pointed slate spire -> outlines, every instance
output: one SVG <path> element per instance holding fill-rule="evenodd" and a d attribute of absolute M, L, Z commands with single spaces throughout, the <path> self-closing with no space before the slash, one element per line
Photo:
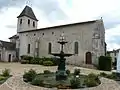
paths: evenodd
<path fill-rule="evenodd" d="M 17 18 L 24 16 L 26 16 L 37 21 L 38 21 L 31 7 L 27 6 L 26 6 L 21 13 Z"/>

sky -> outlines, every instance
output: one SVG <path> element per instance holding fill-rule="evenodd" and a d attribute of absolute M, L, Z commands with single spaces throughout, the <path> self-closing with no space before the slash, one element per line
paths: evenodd
<path fill-rule="evenodd" d="M 104 22 L 105 30 L 105 38 L 107 45 L 107 49 L 110 50 L 116 49 L 120 48 L 120 18 L 119 20 L 120 14 L 120 4 L 119 6 L 120 0 L 0 0 L 0 40 L 10 41 L 9 40 L 8 38 L 17 33 L 17 17 L 21 12 L 26 5 L 29 5 L 33 10 L 36 16 L 39 21 L 38 24 L 38 28 L 46 27 L 51 26 L 64 24 L 71 23 L 86 21 L 99 19 L 102 17 Z"/>

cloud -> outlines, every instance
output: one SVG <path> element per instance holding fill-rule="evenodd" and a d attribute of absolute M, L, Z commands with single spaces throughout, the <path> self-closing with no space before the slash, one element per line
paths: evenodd
<path fill-rule="evenodd" d="M 120 24 L 120 19 L 118 19 L 120 16 L 120 11 L 119 13 L 120 9 L 120 8 L 116 8 L 118 9 L 105 13 L 102 15 L 101 16 L 103 19 L 105 24 L 105 28 L 108 29 L 113 28 L 118 25 Z M 99 17 L 100 17 L 100 16 L 99 15 Z"/>
<path fill-rule="evenodd" d="M 6 25 L 5 27 L 9 29 L 9 28 L 14 29 L 18 28 L 17 27 L 16 25 Z"/>
<path fill-rule="evenodd" d="M 4 40 L 8 41 L 8 38 L 17 33 L 16 30 L 17 32 L 17 28 L 15 28 L 15 25 L 17 27 L 17 20 L 16 16 L 17 16 L 20 10 L 19 8 L 8 8 L 7 12 L 5 8 L 3 10 L 4 12 L 0 14 L 0 22 L 1 20 L 0 25 L 0 40 Z"/>
<path fill-rule="evenodd" d="M 106 35 L 105 38 L 106 36 L 107 48 L 109 50 L 111 50 L 120 48 L 120 24 L 118 25 L 117 25 L 113 28 L 111 28 L 107 30 L 106 31 Z"/>
<path fill-rule="evenodd" d="M 105 23 L 106 33 L 106 41 L 108 45 L 108 49 L 111 49 L 120 47 L 120 41 L 119 37 L 120 29 L 120 18 L 119 20 L 120 14 L 120 5 L 119 7 L 120 0 L 114 0 L 116 1 L 110 0 L 30 0 L 30 1 L 29 5 L 33 8 L 33 10 L 39 21 L 38 26 L 39 26 L 38 28 L 42 27 L 46 27 L 61 24 L 72 23 L 77 22 L 86 21 L 94 19 L 100 19 L 100 17 L 103 17 L 104 25 Z M 19 15 L 25 6 L 25 2 L 28 0 L 0 0 L 0 28 L 1 30 L 0 35 L 0 39 L 7 40 L 9 39 L 6 39 L 16 33 L 17 19 L 16 17 Z M 31 3 L 33 5 L 30 5 Z"/>
<path fill-rule="evenodd" d="M 4 8 L 8 7 L 6 8 L 11 7 L 15 6 L 16 7 L 21 5 L 25 3 L 26 0 L 0 0 L 0 11 L 3 7 Z"/>
<path fill-rule="evenodd" d="M 34 4 L 32 5 L 38 8 L 39 8 L 40 11 L 43 12 L 45 18 L 47 18 L 49 22 L 54 23 L 58 20 L 67 20 L 68 18 L 68 17 L 63 11 L 60 7 L 58 0 L 37 0 L 33 2 Z"/>

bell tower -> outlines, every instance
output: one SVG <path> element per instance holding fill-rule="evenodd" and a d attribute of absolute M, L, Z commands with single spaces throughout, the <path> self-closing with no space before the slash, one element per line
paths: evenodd
<path fill-rule="evenodd" d="M 17 33 L 27 31 L 33 30 L 37 29 L 37 23 L 38 21 L 31 7 L 30 7 L 26 5 L 22 12 L 20 14 L 17 18 L 18 18 L 17 25 Z"/>

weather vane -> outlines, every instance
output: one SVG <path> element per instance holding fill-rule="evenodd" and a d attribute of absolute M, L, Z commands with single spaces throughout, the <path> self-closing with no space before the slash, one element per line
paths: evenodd
<path fill-rule="evenodd" d="M 26 5 L 30 6 L 31 8 L 32 6 L 32 4 L 30 0 L 26 0 Z"/>

